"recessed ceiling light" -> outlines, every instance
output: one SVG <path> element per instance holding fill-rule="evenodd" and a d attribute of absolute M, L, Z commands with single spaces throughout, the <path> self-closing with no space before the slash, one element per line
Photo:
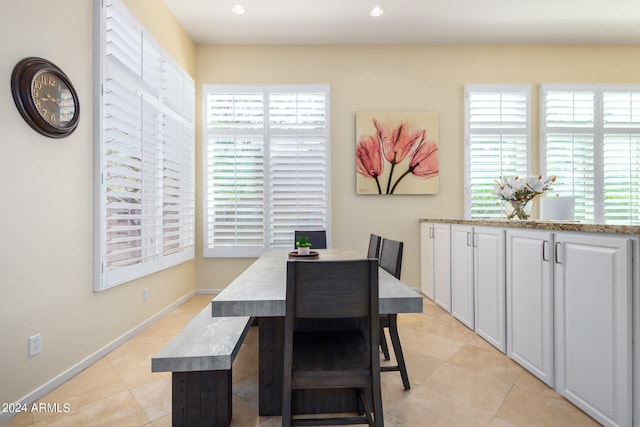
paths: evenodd
<path fill-rule="evenodd" d="M 240 15 L 245 13 L 245 8 L 240 4 L 236 4 L 231 7 L 233 12 Z"/>
<path fill-rule="evenodd" d="M 382 15 L 384 12 L 384 11 L 381 7 L 377 6 L 376 6 L 370 11 L 370 15 L 374 17 L 378 17 Z"/>

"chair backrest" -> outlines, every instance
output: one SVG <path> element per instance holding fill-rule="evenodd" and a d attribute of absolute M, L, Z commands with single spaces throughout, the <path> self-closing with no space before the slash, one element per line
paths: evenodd
<path fill-rule="evenodd" d="M 374 317 L 378 317 L 378 267 L 375 260 L 364 259 L 360 260 L 302 261 L 290 260 L 287 265 L 287 272 L 286 321 L 292 321 L 296 318 L 305 318 L 326 319 Z"/>
<path fill-rule="evenodd" d="M 327 245 L 326 230 L 294 230 L 294 249 L 296 246 L 296 242 L 300 236 L 307 236 L 309 241 L 312 244 L 311 249 L 327 249 Z"/>
<path fill-rule="evenodd" d="M 321 260 L 313 261 L 291 260 L 287 262 L 286 297 L 286 310 L 284 326 L 283 389 L 282 426 L 291 426 L 292 400 L 293 390 L 303 393 L 296 398 L 304 401 L 304 392 L 313 389 L 312 394 L 338 389 L 365 389 L 360 393 L 367 411 L 359 417 L 349 416 L 335 417 L 338 407 L 319 409 L 313 405 L 305 408 L 314 413 L 335 412 L 330 418 L 314 418 L 313 423 L 307 423 L 309 419 L 299 419 L 297 425 L 338 425 L 370 423 L 375 419 L 376 426 L 384 426 L 380 384 L 380 357 L 379 353 L 380 329 L 378 275 L 378 262 L 374 259 L 359 259 L 355 260 Z M 340 393 L 334 402 L 341 408 L 345 398 L 352 398 Z M 351 401 L 357 406 L 357 398 Z"/>
<path fill-rule="evenodd" d="M 379 258 L 380 247 L 382 238 L 379 236 L 375 234 L 370 234 L 369 244 L 368 248 L 367 257 L 370 258 Z"/>
<path fill-rule="evenodd" d="M 384 238 L 381 244 L 379 259 L 379 265 L 396 278 L 400 279 L 402 263 L 403 242 L 393 240 Z"/>

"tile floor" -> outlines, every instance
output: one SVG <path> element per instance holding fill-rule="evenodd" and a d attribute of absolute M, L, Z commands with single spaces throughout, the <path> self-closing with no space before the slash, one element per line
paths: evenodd
<path fill-rule="evenodd" d="M 400 331 L 412 388 L 404 392 L 399 374 L 394 372 L 382 373 L 383 397 L 386 427 L 486 426 L 493 427 L 526 426 L 598 426 L 596 422 L 464 326 L 425 297 L 423 314 L 399 315 Z M 171 426 L 171 390 L 169 373 L 150 373 L 150 358 L 211 300 L 211 295 L 195 296 L 90 367 L 42 399 L 45 403 L 68 403 L 71 411 L 66 414 L 25 413 L 11 419 L 5 426 Z M 257 415 L 257 329 L 252 327 L 234 365 L 233 375 L 234 389 L 232 427 L 275 427 L 280 425 L 280 417 L 261 417 Z"/>

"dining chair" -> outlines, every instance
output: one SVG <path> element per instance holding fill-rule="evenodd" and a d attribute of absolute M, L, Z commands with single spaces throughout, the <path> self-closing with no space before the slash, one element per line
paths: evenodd
<path fill-rule="evenodd" d="M 384 354 L 385 360 L 390 360 L 389 350 L 386 341 L 385 329 L 388 330 L 396 359 L 397 365 L 391 366 L 381 366 L 381 372 L 394 371 L 399 371 L 400 373 L 405 390 L 410 390 L 410 385 L 397 326 L 397 314 L 386 314 L 380 316 L 380 346 Z M 401 274 L 403 247 L 403 242 L 393 240 L 384 238 L 381 244 L 379 256 L 379 266 L 398 279 L 400 279 Z"/>
<path fill-rule="evenodd" d="M 334 425 L 367 424 L 371 426 L 384 426 L 382 407 L 378 345 L 379 321 L 378 266 L 374 259 L 358 259 L 354 260 L 307 261 L 291 260 L 287 262 L 285 331 L 284 336 L 284 365 L 282 411 L 282 426 L 301 425 Z M 326 408 L 311 407 L 313 414 L 303 413 L 306 393 L 324 393 L 331 392 L 331 401 L 338 404 L 337 413 L 325 413 Z M 347 412 L 344 405 L 350 402 L 355 412 Z M 339 389 L 347 389 L 341 401 Z M 355 389 L 359 390 L 358 399 L 352 398 Z"/>
<path fill-rule="evenodd" d="M 294 249 L 295 247 L 295 242 L 298 240 L 299 236 L 307 236 L 309 241 L 312 244 L 311 249 L 327 249 L 327 243 L 326 230 L 294 230 Z"/>
<path fill-rule="evenodd" d="M 367 257 L 369 258 L 373 258 L 377 259 L 379 256 L 380 247 L 381 241 L 381 236 L 374 234 L 370 234 L 369 244 L 368 248 Z"/>

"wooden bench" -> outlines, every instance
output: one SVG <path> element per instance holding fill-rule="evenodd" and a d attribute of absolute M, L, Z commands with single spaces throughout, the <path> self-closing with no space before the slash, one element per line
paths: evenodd
<path fill-rule="evenodd" d="M 212 317 L 211 305 L 204 309 L 161 350 L 151 360 L 151 372 L 172 372 L 172 426 L 205 426 L 228 427 L 232 417 L 232 364 L 252 323 L 252 317 Z"/>

